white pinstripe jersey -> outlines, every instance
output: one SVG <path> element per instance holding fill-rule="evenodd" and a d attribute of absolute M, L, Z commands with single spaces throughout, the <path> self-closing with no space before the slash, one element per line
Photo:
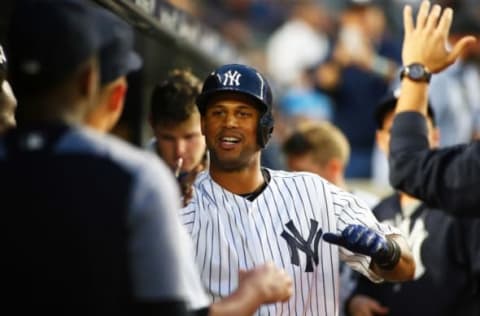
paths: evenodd
<path fill-rule="evenodd" d="M 382 279 L 369 269 L 370 258 L 362 255 L 356 255 L 346 249 L 328 244 L 321 239 L 322 232 L 340 232 L 349 224 L 361 224 L 372 228 L 382 234 L 399 233 L 395 229 L 378 222 L 366 205 L 351 194 L 342 190 L 314 174 L 303 172 L 289 172 L 268 170 L 271 176 L 271 180 L 265 190 L 252 202 L 223 188 L 213 181 L 208 172 L 204 172 L 197 177 L 194 196 L 190 204 L 181 210 L 181 220 L 193 238 L 196 258 L 204 285 L 213 300 L 229 295 L 238 286 L 238 270 L 251 268 L 267 261 L 273 261 L 276 265 L 285 269 L 294 278 L 294 294 L 288 302 L 261 306 L 256 315 L 338 315 L 338 261 L 340 249 L 340 258 L 372 280 L 378 282 Z"/>

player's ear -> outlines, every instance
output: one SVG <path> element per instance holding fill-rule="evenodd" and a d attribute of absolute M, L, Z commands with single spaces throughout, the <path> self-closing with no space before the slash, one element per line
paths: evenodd
<path fill-rule="evenodd" d="M 127 84 L 125 80 L 116 80 L 111 88 L 111 90 L 108 102 L 108 107 L 110 111 L 122 111 L 123 109 L 124 100 L 126 95 L 127 89 Z"/>

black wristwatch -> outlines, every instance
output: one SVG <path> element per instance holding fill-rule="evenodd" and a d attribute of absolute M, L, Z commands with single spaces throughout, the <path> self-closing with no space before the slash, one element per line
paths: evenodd
<path fill-rule="evenodd" d="M 429 83 L 432 75 L 425 66 L 419 63 L 413 63 L 403 67 L 400 74 L 400 79 L 403 79 L 405 77 L 409 78 L 411 80 L 419 82 L 424 82 Z"/>

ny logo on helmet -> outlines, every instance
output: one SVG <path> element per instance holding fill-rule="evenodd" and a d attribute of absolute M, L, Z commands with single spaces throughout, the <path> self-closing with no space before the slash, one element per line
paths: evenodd
<path fill-rule="evenodd" d="M 242 74 L 235 70 L 232 74 L 232 72 L 230 69 L 228 72 L 224 73 L 224 78 L 222 84 L 225 86 L 238 86 L 240 85 L 240 81 L 239 80 Z"/>

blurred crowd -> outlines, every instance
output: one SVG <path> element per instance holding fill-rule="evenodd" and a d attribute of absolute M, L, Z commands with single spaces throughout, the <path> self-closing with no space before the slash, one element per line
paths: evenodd
<path fill-rule="evenodd" d="M 173 5 L 189 13 L 219 32 L 240 51 L 249 63 L 267 75 L 273 86 L 275 97 L 277 123 L 273 141 L 263 155 L 263 163 L 278 170 L 285 167 L 284 156 L 280 154 L 280 145 L 299 122 L 308 120 L 333 122 L 345 134 L 351 147 L 351 156 L 346 168 L 346 178 L 351 179 L 372 179 L 376 187 L 388 186 L 386 158 L 374 144 L 375 124 L 373 118 L 375 106 L 386 93 L 396 90 L 399 84 L 398 71 L 401 62 L 402 22 L 400 12 L 405 4 L 411 4 L 416 11 L 421 1 L 413 0 L 391 0 L 387 1 L 365 0 L 303 0 L 299 1 L 279 0 L 204 0 L 200 1 L 170 0 Z M 442 134 L 441 145 L 449 145 L 477 138 L 480 130 L 480 95 L 475 87 L 480 83 L 480 49 L 477 44 L 447 72 L 434 77 L 431 92 L 432 104 L 437 111 L 440 130 Z M 434 2 L 454 8 L 457 14 L 452 27 L 450 42 L 454 43 L 457 39 L 466 34 L 480 35 L 480 2 L 472 0 L 439 0 Z"/>

